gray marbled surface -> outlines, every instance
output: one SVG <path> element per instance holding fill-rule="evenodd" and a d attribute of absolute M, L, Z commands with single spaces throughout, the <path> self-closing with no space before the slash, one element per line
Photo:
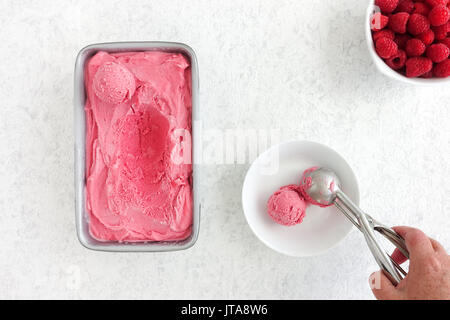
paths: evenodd
<path fill-rule="evenodd" d="M 0 298 L 231 298 L 372 299 L 366 278 L 377 268 L 360 234 L 355 230 L 340 244 L 323 255 L 311 258 L 291 258 L 270 250 L 255 237 L 247 225 L 241 206 L 241 187 L 248 165 L 204 165 L 200 189 L 203 207 L 200 236 L 196 246 L 184 252 L 157 254 L 119 254 L 88 251 L 79 244 L 75 233 L 73 174 L 73 68 L 77 52 L 87 44 L 107 41 L 150 40 L 180 41 L 191 45 L 197 53 L 200 67 L 200 102 L 204 129 L 283 129 L 283 139 L 308 139 L 327 144 L 342 154 L 349 162 L 359 179 L 362 208 L 386 223 L 418 226 L 450 248 L 449 221 L 450 167 L 449 88 L 415 87 L 392 81 L 377 72 L 368 54 L 364 38 L 363 24 L 367 1 L 346 0 L 176 1 L 89 1 L 85 0 L 61 1 L 1 1 L 0 5 L 0 111 Z"/>

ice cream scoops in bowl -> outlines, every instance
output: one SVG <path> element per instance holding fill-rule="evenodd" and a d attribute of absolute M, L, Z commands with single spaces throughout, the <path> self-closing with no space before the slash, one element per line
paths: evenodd
<path fill-rule="evenodd" d="M 302 222 L 305 215 L 307 203 L 306 202 L 302 195 L 298 185 L 287 185 L 289 186 L 284 186 L 277 190 L 269 199 L 267 207 L 268 213 L 273 220 L 281 225 L 290 226 L 298 224 Z"/>
<path fill-rule="evenodd" d="M 365 27 L 366 39 L 371 57 L 380 72 L 394 79 L 411 84 L 426 85 L 435 85 L 450 84 L 450 4 L 449 0 L 372 0 L 367 10 Z"/>
<path fill-rule="evenodd" d="M 331 168 L 341 177 L 341 186 L 355 203 L 359 203 L 359 192 L 356 178 L 347 162 L 335 151 L 321 144 L 308 141 L 290 141 L 272 147 L 261 154 L 253 163 L 248 171 L 243 184 L 242 197 L 243 210 L 247 221 L 251 229 L 259 239 L 269 247 L 279 252 L 290 256 L 303 257 L 317 255 L 325 252 L 345 238 L 352 228 L 352 223 L 334 207 L 323 207 L 312 204 L 304 195 L 300 187 L 303 174 L 307 169 L 322 166 Z M 269 163 L 271 170 L 267 170 Z"/>

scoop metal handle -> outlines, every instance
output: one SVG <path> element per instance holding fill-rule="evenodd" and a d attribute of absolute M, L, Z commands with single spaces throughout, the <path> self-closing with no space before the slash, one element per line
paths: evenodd
<path fill-rule="evenodd" d="M 405 240 L 394 230 L 382 224 L 368 215 L 366 215 L 368 218 L 372 220 L 372 225 L 374 226 L 374 230 L 378 231 L 381 234 L 389 240 L 392 244 L 396 246 L 403 255 L 408 259 L 409 259 L 409 252 L 406 246 Z"/>
<path fill-rule="evenodd" d="M 394 244 L 407 258 L 409 258 L 409 254 L 407 250 L 403 253 L 403 245 L 406 248 L 403 238 L 400 237 L 395 231 L 391 229 L 386 227 L 386 229 L 388 229 L 394 233 L 395 233 L 395 236 L 392 235 L 392 238 L 388 237 L 384 232 L 385 231 L 381 232 L 375 224 L 374 229 L 379 232 Z M 334 204 L 353 224 L 354 226 L 358 228 L 358 230 L 362 232 L 361 226 L 360 226 L 358 222 L 339 202 L 335 201 Z M 389 256 L 390 259 L 398 271 L 404 276 L 406 276 L 407 272 L 394 260 Z M 371 217 L 366 214 L 366 216 L 374 221 Z M 368 221 L 372 223 L 370 220 Z"/>
<path fill-rule="evenodd" d="M 371 251 L 376 261 L 385 274 L 394 285 L 398 285 L 402 279 L 402 275 L 405 271 L 402 272 L 397 269 L 396 265 L 389 255 L 381 248 L 375 237 L 375 228 L 374 221 L 358 208 L 342 191 L 338 190 L 336 193 L 336 199 L 340 201 L 350 212 L 356 219 L 359 225 L 359 228 L 364 235 L 369 248 Z M 403 251 L 404 247 L 400 243 L 400 236 L 393 236 L 391 233 L 384 229 L 379 229 L 389 235 L 387 238 L 397 246 L 398 243 Z M 351 221 L 355 223 L 355 221 L 352 217 Z"/>

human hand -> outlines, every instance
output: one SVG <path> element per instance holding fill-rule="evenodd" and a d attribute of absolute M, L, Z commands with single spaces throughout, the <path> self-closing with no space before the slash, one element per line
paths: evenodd
<path fill-rule="evenodd" d="M 370 283 L 374 296 L 379 300 L 450 300 L 450 257 L 440 243 L 435 240 L 428 237 L 421 231 L 417 229 L 408 227 L 394 227 L 393 229 L 405 239 L 406 245 L 410 255 L 410 263 L 408 275 L 395 287 L 381 270 L 370 276 Z M 408 260 L 397 248 L 392 255 L 392 259 L 400 264 Z"/>

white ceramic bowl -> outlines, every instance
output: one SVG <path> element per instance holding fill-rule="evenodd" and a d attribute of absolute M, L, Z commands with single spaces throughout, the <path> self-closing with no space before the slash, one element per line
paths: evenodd
<path fill-rule="evenodd" d="M 418 78 L 409 78 L 399 73 L 392 69 L 380 58 L 376 52 L 372 37 L 370 25 L 370 20 L 372 15 L 375 11 L 375 0 L 371 0 L 368 7 L 366 15 L 365 26 L 365 34 L 369 52 L 378 70 L 385 75 L 393 79 L 407 83 L 416 85 L 427 86 L 434 86 L 445 85 L 450 84 L 450 77 L 444 78 L 432 78 L 428 79 Z"/>
<path fill-rule="evenodd" d="M 359 191 L 356 178 L 352 170 L 345 160 L 337 153 L 328 147 L 314 142 L 302 141 L 291 141 L 273 147 L 261 154 L 250 167 L 245 178 L 242 194 L 243 210 L 249 226 L 258 238 L 269 247 L 283 254 L 300 257 L 311 256 L 323 253 L 344 239 L 351 230 L 353 226 L 342 213 L 334 207 L 322 208 L 310 205 L 307 209 L 306 216 L 301 224 L 289 227 L 283 226 L 274 222 L 267 213 L 267 202 L 272 193 L 282 186 L 290 184 L 299 184 L 303 171 L 313 166 L 322 166 L 327 167 L 335 171 L 341 180 L 343 190 L 355 203 L 359 205 Z"/>

